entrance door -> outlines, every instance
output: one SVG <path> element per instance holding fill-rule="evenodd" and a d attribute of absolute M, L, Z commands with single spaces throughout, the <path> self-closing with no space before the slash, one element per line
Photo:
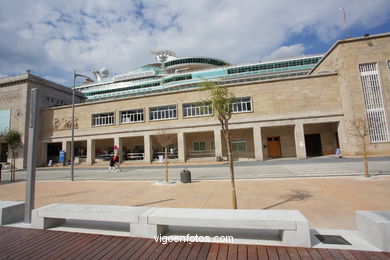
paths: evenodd
<path fill-rule="evenodd" d="M 321 156 L 323 155 L 322 150 L 321 139 L 320 134 L 308 134 L 304 136 L 306 137 L 305 138 L 306 152 L 307 156 Z"/>
<path fill-rule="evenodd" d="M 281 156 L 280 137 L 268 137 L 267 139 L 268 153 L 268 157 L 271 158 L 277 158 L 281 157 Z"/>
<path fill-rule="evenodd" d="M 8 144 L 6 143 L 1 143 L 0 146 L 0 162 L 6 162 L 7 160 Z"/>

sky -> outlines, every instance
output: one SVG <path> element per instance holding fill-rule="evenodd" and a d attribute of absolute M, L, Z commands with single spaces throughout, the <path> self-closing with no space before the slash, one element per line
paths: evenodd
<path fill-rule="evenodd" d="M 66 86 L 73 86 L 73 71 L 92 77 L 93 69 L 108 68 L 111 77 L 156 61 L 150 51 L 161 50 L 170 50 L 175 52 L 178 57 L 202 56 L 219 58 L 235 64 L 324 53 L 338 40 L 348 37 L 360 37 L 367 33 L 371 35 L 390 32 L 390 0 L 150 0 L 29 0 L 0 0 L 0 78 L 22 74 L 29 70 L 33 74 Z"/>

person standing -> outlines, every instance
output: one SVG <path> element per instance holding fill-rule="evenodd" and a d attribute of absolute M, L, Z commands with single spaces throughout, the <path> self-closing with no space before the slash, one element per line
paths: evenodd
<path fill-rule="evenodd" d="M 109 172 L 110 173 L 115 171 L 115 164 L 114 157 L 112 156 L 110 156 L 110 160 L 109 169 L 108 168 Z"/>

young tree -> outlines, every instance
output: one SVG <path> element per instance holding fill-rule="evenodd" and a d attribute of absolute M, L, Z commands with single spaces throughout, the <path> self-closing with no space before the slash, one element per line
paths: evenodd
<path fill-rule="evenodd" d="M 223 135 L 226 141 L 228 153 L 228 157 L 230 173 L 231 180 L 232 196 L 232 207 L 237 210 L 237 200 L 235 184 L 234 167 L 233 163 L 232 146 L 231 137 L 229 129 L 229 121 L 232 115 L 232 104 L 235 100 L 235 96 L 228 91 L 226 87 L 219 86 L 215 83 L 207 81 L 201 84 L 200 90 L 208 92 L 208 97 L 204 102 L 210 104 L 213 110 L 213 115 L 217 118 L 221 125 Z"/>
<path fill-rule="evenodd" d="M 15 172 L 16 168 L 15 165 L 17 153 L 17 148 L 19 148 L 22 144 L 21 136 L 22 136 L 20 132 L 17 130 L 10 129 L 6 134 L 4 138 L 6 142 L 9 146 L 11 150 L 12 154 L 12 160 L 11 177 L 11 181 L 15 181 Z"/>
<path fill-rule="evenodd" d="M 164 151 L 164 157 L 165 171 L 164 182 L 167 183 L 168 183 L 168 147 L 171 143 L 172 144 L 176 137 L 176 135 L 171 132 L 167 130 L 163 130 L 156 136 L 155 137 L 156 141 L 163 147 Z"/>
<path fill-rule="evenodd" d="M 374 127 L 375 123 L 374 121 L 370 122 L 369 122 L 363 117 L 357 117 L 354 119 L 349 121 L 350 126 L 351 134 L 355 136 L 358 140 L 362 149 L 363 160 L 364 166 L 364 171 L 365 177 L 369 177 L 368 161 L 367 150 L 367 144 L 369 141 L 370 130 Z"/>

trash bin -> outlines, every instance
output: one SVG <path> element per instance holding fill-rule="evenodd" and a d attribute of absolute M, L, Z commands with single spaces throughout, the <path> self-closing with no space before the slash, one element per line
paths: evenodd
<path fill-rule="evenodd" d="M 191 183 L 191 172 L 188 170 L 182 170 L 180 174 L 180 181 L 183 183 Z"/>

